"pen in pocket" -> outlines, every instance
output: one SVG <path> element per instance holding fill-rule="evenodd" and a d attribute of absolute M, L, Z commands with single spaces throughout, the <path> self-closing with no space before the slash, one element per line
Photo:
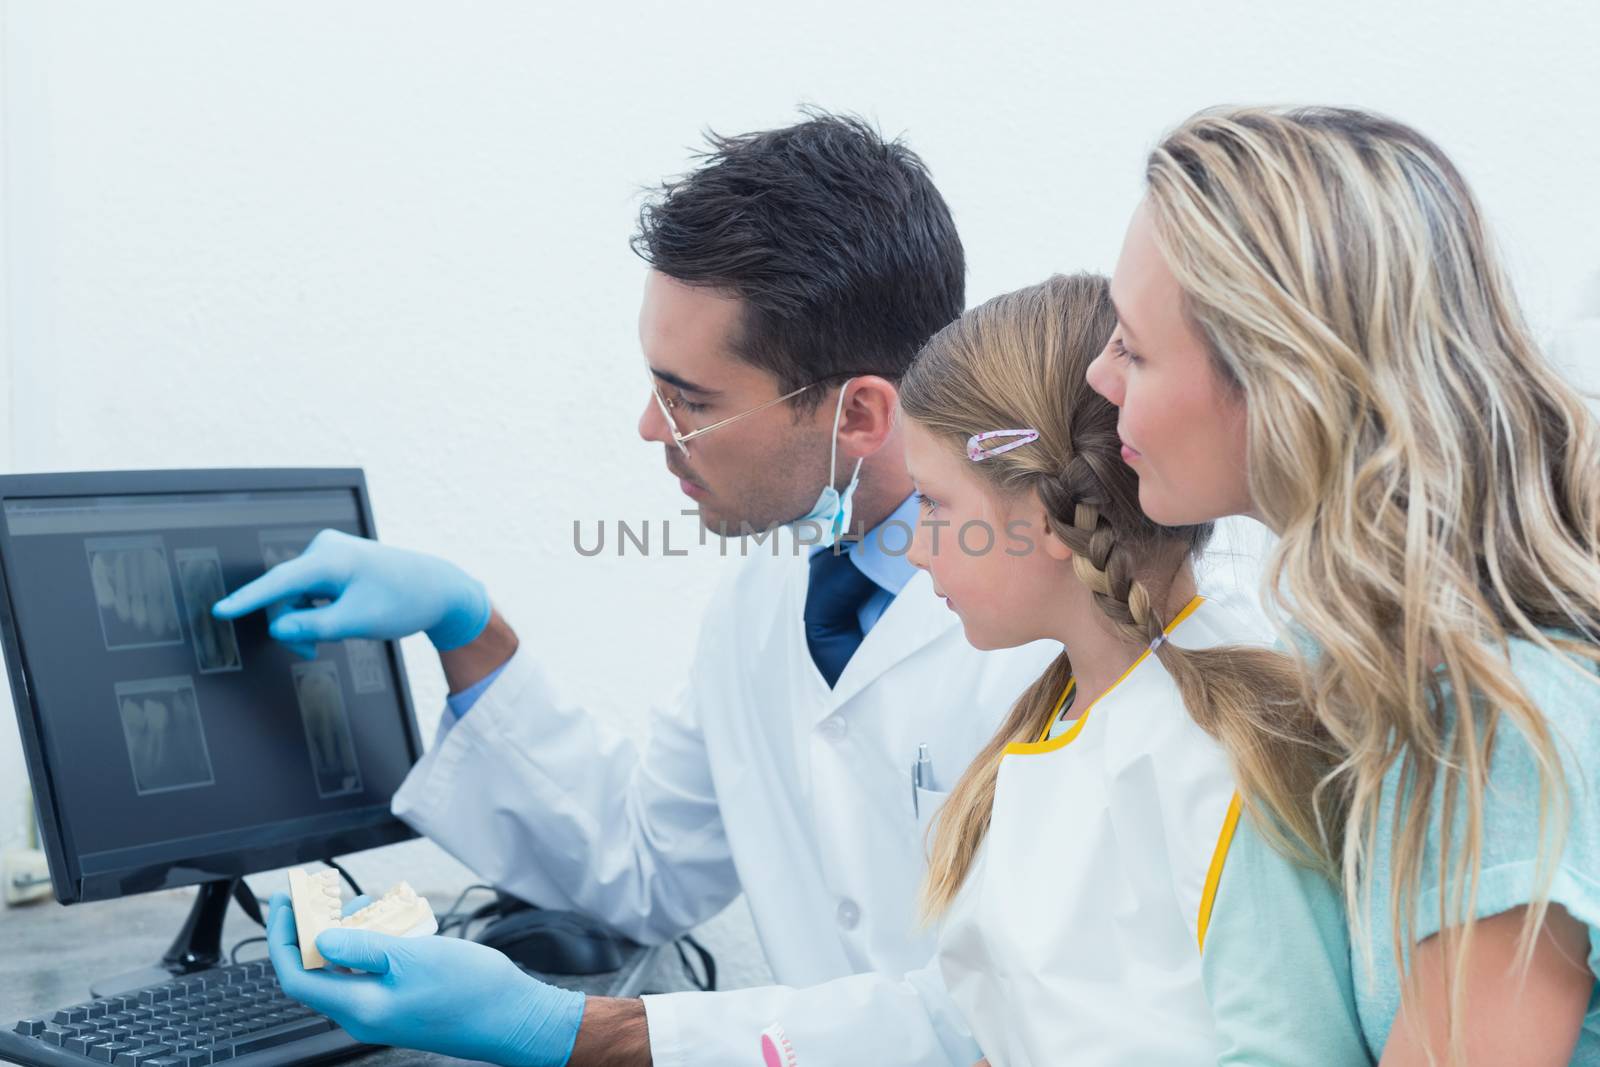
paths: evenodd
<path fill-rule="evenodd" d="M 913 807 L 914 815 L 920 818 L 920 800 L 918 794 L 919 789 L 931 788 L 932 775 L 931 770 L 931 761 L 926 743 L 919 743 L 917 753 L 911 770 Z"/>

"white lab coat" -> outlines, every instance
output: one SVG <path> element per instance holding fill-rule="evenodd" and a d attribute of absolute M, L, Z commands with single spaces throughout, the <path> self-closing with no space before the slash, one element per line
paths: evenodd
<path fill-rule="evenodd" d="M 802 619 L 809 567 L 784 536 L 757 548 L 720 587 L 706 614 L 688 683 L 669 709 L 654 714 L 644 751 L 564 697 L 525 647 L 458 723 L 446 712 L 434 743 L 393 798 L 394 813 L 504 890 L 543 906 L 582 910 L 647 944 L 669 941 L 709 918 L 744 891 L 772 972 L 788 988 L 860 976 L 819 990 L 772 989 L 714 994 L 679 994 L 645 998 L 653 1058 L 658 1065 L 759 1063 L 759 1035 L 768 1025 L 795 1015 L 872 1019 L 892 1053 L 871 1060 L 886 1067 L 971 1064 L 976 1050 L 932 969 L 918 987 L 902 977 L 930 964 L 936 939 L 917 920 L 916 899 L 925 869 L 923 830 L 938 803 L 1020 694 L 1061 649 L 1048 641 L 1001 652 L 978 653 L 921 571 L 899 592 L 830 690 L 809 658 Z M 919 743 L 928 744 L 935 785 L 913 815 L 911 768 Z M 840 1033 L 837 1052 L 801 1052 L 810 1063 L 861 1063 L 859 1034 Z"/>
<path fill-rule="evenodd" d="M 1225 752 L 1189 717 L 1174 681 L 1148 653 L 1068 731 L 1038 743 L 1009 745 L 999 773 L 990 831 L 942 927 L 938 957 L 947 988 L 993 1067 L 1121 1067 L 1216 1063 L 1221 1047 L 1201 977 L 1200 937 L 1237 819 L 1234 781 Z M 1172 640 L 1188 649 L 1268 641 L 1263 621 L 1240 606 L 1206 600 L 1172 630 Z"/>

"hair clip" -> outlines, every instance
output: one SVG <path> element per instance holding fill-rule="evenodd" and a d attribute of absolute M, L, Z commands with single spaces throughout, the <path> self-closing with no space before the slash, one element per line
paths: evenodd
<path fill-rule="evenodd" d="M 1040 436 L 1037 430 L 1029 428 L 993 430 L 972 435 L 967 441 L 966 450 L 968 458 L 975 462 L 1006 452 L 1037 440 Z M 981 442 L 997 437 L 1018 437 L 1017 440 L 987 449 L 980 447 Z"/>

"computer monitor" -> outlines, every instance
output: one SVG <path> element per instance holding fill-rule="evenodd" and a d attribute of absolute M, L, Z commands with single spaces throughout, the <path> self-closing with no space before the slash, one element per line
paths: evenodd
<path fill-rule="evenodd" d="M 0 475 L 0 634 L 56 898 L 66 904 L 199 883 L 231 891 L 240 876 L 396 842 L 415 835 L 389 812 L 390 799 L 422 750 L 400 653 L 394 642 L 352 641 L 321 644 L 310 661 L 270 637 L 261 612 L 230 623 L 209 614 L 214 601 L 296 554 L 324 527 L 372 538 L 376 533 L 361 470 L 275 469 Z"/>

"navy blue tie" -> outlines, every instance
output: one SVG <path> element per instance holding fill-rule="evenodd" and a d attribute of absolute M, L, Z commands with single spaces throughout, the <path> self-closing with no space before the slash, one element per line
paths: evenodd
<path fill-rule="evenodd" d="M 857 612 L 879 587 L 853 564 L 847 552 L 836 553 L 831 549 L 824 549 L 811 556 L 808 590 L 803 615 L 808 647 L 814 662 L 831 689 L 864 637 Z"/>

